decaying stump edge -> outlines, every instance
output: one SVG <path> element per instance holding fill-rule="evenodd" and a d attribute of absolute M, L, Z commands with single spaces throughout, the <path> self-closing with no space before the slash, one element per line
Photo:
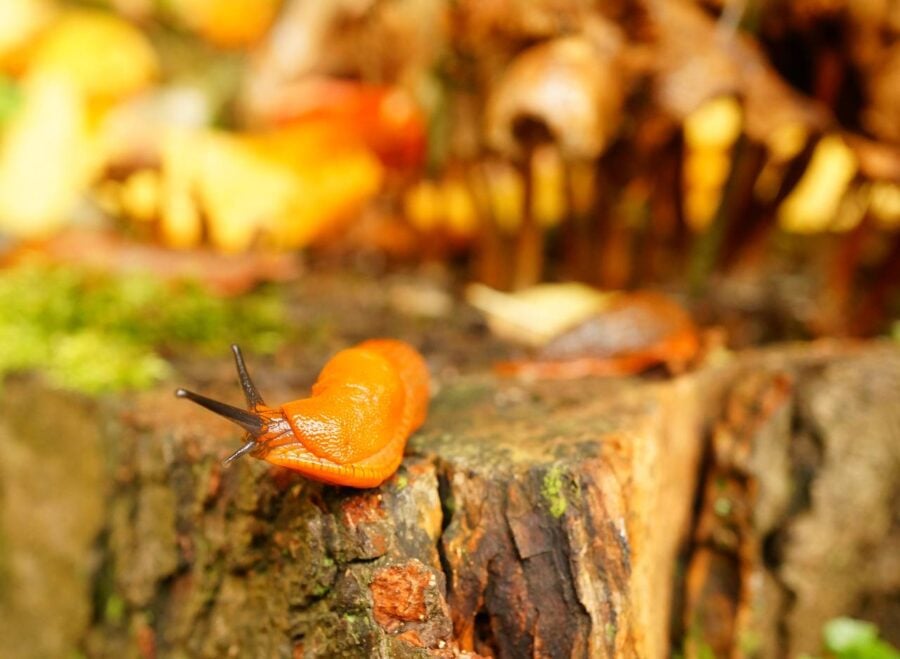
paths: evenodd
<path fill-rule="evenodd" d="M 529 386 L 480 376 L 442 383 L 425 429 L 412 440 L 402 469 L 381 488 L 364 492 L 318 485 L 252 460 L 223 472 L 218 461 L 235 443 L 233 430 L 171 400 L 169 391 L 143 396 L 135 407 L 112 401 L 87 414 L 59 393 L 48 404 L 73 407 L 73 429 L 94 425 L 82 444 L 47 453 L 25 441 L 29 434 L 51 434 L 53 415 L 26 407 L 39 386 L 25 382 L 8 390 L 0 424 L 6 465 L 40 464 L 43 472 L 69 481 L 66 488 L 43 487 L 30 469 L 3 468 L 4 492 L 17 488 L 72 517 L 75 527 L 65 552 L 45 531 L 56 523 L 51 514 L 27 537 L 6 535 L 0 573 L 15 592 L 18 580 L 29 589 L 30 601 L 2 600 L 8 648 L 68 649 L 79 644 L 88 656 L 457 656 L 467 653 L 558 657 L 667 656 L 676 557 L 690 528 L 701 452 L 733 384 L 764 363 L 789 372 L 809 363 L 849 363 L 856 359 L 881 360 L 894 378 L 900 371 L 900 351 L 892 347 L 773 350 L 667 382 L 602 381 Z M 22 553 L 55 560 L 42 579 L 22 570 Z M 45 629 L 64 619 L 68 623 L 41 638 L 29 605 L 41 607 Z M 71 577 L 71 598 L 53 597 L 60 573 Z"/>

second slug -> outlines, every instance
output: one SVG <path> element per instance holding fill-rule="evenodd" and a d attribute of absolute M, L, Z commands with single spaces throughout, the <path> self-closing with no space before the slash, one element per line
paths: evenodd
<path fill-rule="evenodd" d="M 424 359 L 411 345 L 394 339 L 372 339 L 338 353 L 325 365 L 312 389 L 312 396 L 273 407 L 267 407 L 250 378 L 238 346 L 232 346 L 239 378 L 247 401 L 248 411 L 178 388 L 176 395 L 190 400 L 234 422 L 246 431 L 245 444 L 225 460 L 226 464 L 246 454 L 297 471 L 312 479 L 332 484 L 361 488 L 376 487 L 392 475 L 400 465 L 407 439 L 425 420 L 429 398 L 429 375 Z"/>

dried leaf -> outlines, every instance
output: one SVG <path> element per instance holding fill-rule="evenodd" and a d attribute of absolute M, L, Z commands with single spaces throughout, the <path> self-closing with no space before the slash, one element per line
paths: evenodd
<path fill-rule="evenodd" d="M 895 44 L 885 59 L 868 81 L 869 103 L 864 112 L 863 119 L 866 126 L 873 134 L 886 141 L 900 144 L 900 44 Z"/>
<path fill-rule="evenodd" d="M 718 29 L 715 21 L 696 4 L 683 0 L 648 0 L 647 9 L 654 23 L 659 26 L 657 43 L 654 50 L 653 67 L 656 73 L 657 95 L 663 107 L 677 117 L 686 117 L 706 101 L 722 96 L 736 95 L 743 99 L 745 118 L 745 130 L 752 139 L 764 143 L 783 126 L 801 125 L 812 131 L 825 126 L 830 119 L 826 110 L 792 90 L 772 68 L 753 41 L 736 32 L 724 32 Z"/>
<path fill-rule="evenodd" d="M 117 275 L 139 273 L 152 275 L 154 279 L 171 280 L 196 280 L 219 295 L 236 295 L 247 292 L 262 282 L 274 281 L 281 282 L 296 279 L 301 273 L 300 267 L 294 255 L 256 251 L 239 255 L 218 254 L 208 249 L 176 251 L 161 247 L 134 242 L 111 233 L 79 230 L 66 230 L 47 240 L 24 244 L 3 258 L 3 266 L 36 262 L 57 265 L 70 265 Z"/>

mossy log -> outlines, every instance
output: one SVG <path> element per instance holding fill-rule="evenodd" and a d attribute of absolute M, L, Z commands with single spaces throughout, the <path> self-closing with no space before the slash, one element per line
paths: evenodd
<path fill-rule="evenodd" d="M 230 426 L 174 399 L 169 389 L 133 398 L 91 402 L 47 391 L 33 379 L 9 382 L 0 405 L 0 655 L 15 657 L 425 657 L 491 655 L 502 657 L 666 657 L 683 620 L 728 650 L 770 631 L 776 653 L 812 649 L 810 636 L 829 615 L 857 612 L 865 595 L 894 598 L 899 587 L 886 546 L 898 546 L 897 511 L 900 353 L 894 346 L 810 346 L 761 352 L 670 381 L 608 380 L 529 385 L 483 375 L 442 378 L 425 428 L 412 439 L 402 469 L 379 489 L 359 490 L 324 486 L 250 459 L 224 470 L 219 462 L 240 440 Z M 829 582 L 834 554 L 809 548 L 840 539 L 840 579 Z M 203 389 L 228 400 L 235 385 L 223 382 Z M 830 588 L 843 596 L 827 606 L 815 596 Z M 294 398 L 299 392 L 272 391 L 270 400 Z M 723 525 L 718 527 L 704 515 L 709 503 Z M 726 620 L 729 633 L 703 625 Z M 677 568 L 680 556 L 687 568 L 684 583 Z M 714 497 L 716 483 L 732 487 Z"/>

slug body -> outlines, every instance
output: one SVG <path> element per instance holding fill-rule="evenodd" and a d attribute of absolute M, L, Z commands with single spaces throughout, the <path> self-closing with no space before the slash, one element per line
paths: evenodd
<path fill-rule="evenodd" d="M 297 471 L 312 479 L 332 484 L 363 488 L 378 486 L 395 472 L 401 463 L 407 439 L 425 420 L 429 398 L 429 374 L 424 360 L 416 350 L 404 342 L 390 339 L 373 339 L 338 353 L 323 367 L 309 397 L 271 408 L 263 402 L 248 375 L 239 348 L 233 346 L 237 368 L 249 408 L 247 412 L 181 389 L 175 394 L 189 399 L 233 421 L 248 431 L 244 446 L 227 459 L 227 463 L 245 454 Z"/>

